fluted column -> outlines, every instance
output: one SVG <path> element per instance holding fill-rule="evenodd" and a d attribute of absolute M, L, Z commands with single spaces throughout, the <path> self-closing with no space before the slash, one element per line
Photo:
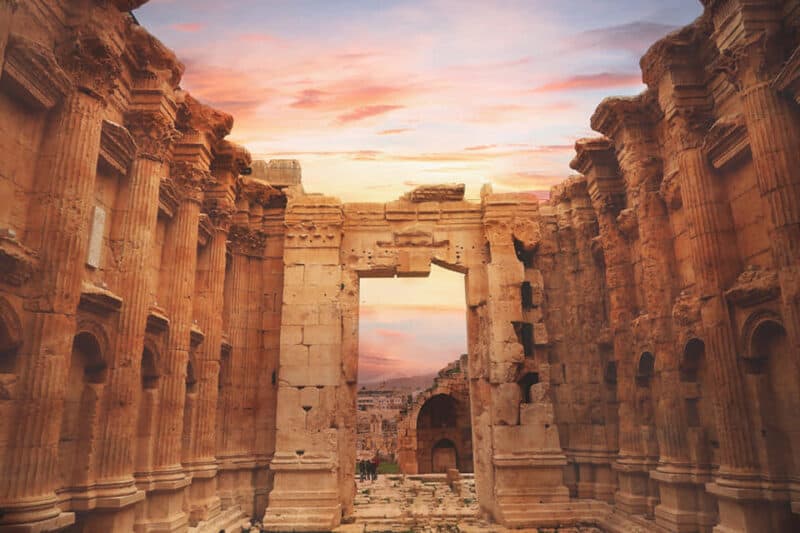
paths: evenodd
<path fill-rule="evenodd" d="M 251 246 L 257 245 L 253 239 L 257 237 L 247 228 L 247 202 L 239 201 L 238 206 L 239 212 L 234 218 L 234 225 L 231 229 L 231 259 L 228 284 L 231 304 L 228 330 L 231 346 L 231 351 L 227 363 L 227 370 L 221 379 L 218 403 L 217 443 L 218 447 L 220 497 L 224 508 L 230 507 L 240 502 L 239 497 L 241 490 L 238 471 L 246 460 L 247 451 L 244 435 L 249 434 L 248 421 L 246 415 L 246 392 L 243 387 L 247 370 L 248 321 L 250 298 L 250 258 L 248 254 Z"/>
<path fill-rule="evenodd" d="M 197 302 L 195 306 L 195 316 L 199 327 L 206 336 L 198 350 L 195 362 L 195 372 L 197 380 L 196 422 L 191 428 L 190 442 L 183 461 L 186 469 L 191 472 L 193 479 L 190 491 L 190 522 L 194 524 L 210 518 L 219 512 L 220 502 L 216 492 L 216 481 L 217 467 L 215 454 L 216 440 L 217 405 L 219 388 L 220 353 L 222 339 L 222 315 L 228 232 L 230 228 L 230 211 L 215 209 L 210 214 L 214 228 L 211 239 L 199 258 Z"/>
<path fill-rule="evenodd" d="M 98 483 L 103 489 L 104 500 L 115 496 L 116 507 L 123 507 L 139 499 L 131 496 L 137 492 L 132 475 L 134 470 L 136 425 L 130 422 L 138 417 L 141 361 L 148 310 L 150 306 L 147 270 L 155 236 L 157 218 L 160 180 L 167 170 L 166 159 L 169 155 L 172 140 L 176 134 L 171 117 L 152 113 L 131 113 L 125 121 L 138 145 L 138 150 L 121 193 L 123 200 L 122 220 L 120 225 L 119 286 L 125 304 L 120 313 L 109 359 L 108 384 L 105 397 L 105 421 L 102 428 L 97 461 Z"/>
<path fill-rule="evenodd" d="M 186 375 L 190 344 L 190 332 L 192 324 L 192 300 L 194 289 L 197 254 L 198 224 L 203 193 L 202 186 L 209 178 L 208 172 L 184 163 L 174 163 L 171 174 L 173 178 L 181 188 L 181 198 L 174 217 L 167 229 L 164 247 L 162 294 L 170 322 L 166 353 L 162 367 L 159 417 L 157 428 L 153 468 L 157 478 L 172 479 L 184 477 L 181 465 L 181 443 L 186 387 Z"/>
<path fill-rule="evenodd" d="M 0 479 L 0 525 L 21 524 L 32 527 L 55 528 L 71 523 L 75 517 L 70 513 L 62 513 L 56 505 L 55 489 L 59 486 L 58 449 L 67 375 L 72 349 L 77 307 L 88 245 L 90 216 L 92 209 L 105 99 L 113 88 L 113 77 L 119 73 L 119 50 L 90 32 L 85 32 L 60 49 L 60 64 L 71 76 L 77 87 L 51 112 L 37 162 L 34 190 L 41 193 L 31 203 L 26 244 L 39 250 L 39 269 L 32 281 L 32 293 L 25 306 L 31 312 L 19 356 L 23 364 L 17 385 L 18 405 Z M 93 41 L 93 47 L 85 47 L 85 38 Z"/>

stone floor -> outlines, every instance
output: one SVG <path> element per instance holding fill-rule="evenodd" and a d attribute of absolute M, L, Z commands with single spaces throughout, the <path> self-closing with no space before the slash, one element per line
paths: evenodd
<path fill-rule="evenodd" d="M 445 533 L 458 532 L 468 533 L 477 531 L 503 533 L 511 530 L 490 523 L 480 517 L 473 475 L 462 474 L 461 480 L 454 483 L 453 489 L 449 486 L 444 475 L 383 475 L 376 481 L 357 482 L 357 490 L 355 502 L 354 523 L 342 525 L 334 531 L 338 533 L 393 532 Z M 519 533 L 527 531 L 542 533 L 601 533 L 597 528 L 568 528 L 559 530 L 551 529 L 512 530 Z"/>

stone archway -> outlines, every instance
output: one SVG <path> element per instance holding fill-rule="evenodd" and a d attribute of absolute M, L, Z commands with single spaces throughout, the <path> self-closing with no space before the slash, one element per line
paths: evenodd
<path fill-rule="evenodd" d="M 542 294 L 541 275 L 528 260 L 540 237 L 537 199 L 526 194 L 493 194 L 485 188 L 479 203 L 463 201 L 463 186 L 422 187 L 388 204 L 342 204 L 338 199 L 315 195 L 294 194 L 288 201 L 285 220 L 284 285 L 278 382 L 276 450 L 270 467 L 275 477 L 263 523 L 268 531 L 314 531 L 331 529 L 352 513 L 355 482 L 355 441 L 359 282 L 360 277 L 428 276 L 432 264 L 465 274 L 472 435 L 477 496 L 485 512 L 506 523 L 520 523 L 541 504 L 568 501 L 568 492 L 561 478 L 566 459 L 560 448 L 548 392 L 541 395 L 539 403 L 522 406 L 516 378 L 523 368 L 536 373 L 549 385 L 546 330 L 541 317 L 529 312 L 521 294 Z M 517 330 L 528 333 L 520 340 Z"/>

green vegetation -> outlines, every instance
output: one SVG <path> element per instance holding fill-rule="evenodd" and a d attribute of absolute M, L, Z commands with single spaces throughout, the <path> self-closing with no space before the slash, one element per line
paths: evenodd
<path fill-rule="evenodd" d="M 378 467 L 378 474 L 399 474 L 399 466 L 397 463 L 381 462 Z"/>

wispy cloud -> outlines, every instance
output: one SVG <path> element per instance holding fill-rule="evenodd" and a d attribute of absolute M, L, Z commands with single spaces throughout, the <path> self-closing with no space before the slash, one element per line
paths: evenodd
<path fill-rule="evenodd" d="M 179 32 L 190 33 L 194 33 L 202 31 L 206 28 L 206 24 L 193 22 L 191 23 L 179 23 L 171 24 L 169 27 L 175 31 Z"/>
<path fill-rule="evenodd" d="M 394 128 L 390 129 L 387 129 L 377 132 L 377 135 L 397 135 L 408 132 L 413 131 L 413 128 Z"/>
<path fill-rule="evenodd" d="M 395 105 L 372 105 L 368 106 L 362 106 L 337 116 L 340 123 L 345 123 L 358 121 L 384 114 L 403 108 L 405 106 Z"/>
<path fill-rule="evenodd" d="M 604 72 L 602 73 L 573 76 L 552 81 L 534 88 L 533 93 L 547 93 L 578 90 L 588 90 L 607 89 L 636 86 L 642 84 L 641 73 L 620 73 Z"/>

